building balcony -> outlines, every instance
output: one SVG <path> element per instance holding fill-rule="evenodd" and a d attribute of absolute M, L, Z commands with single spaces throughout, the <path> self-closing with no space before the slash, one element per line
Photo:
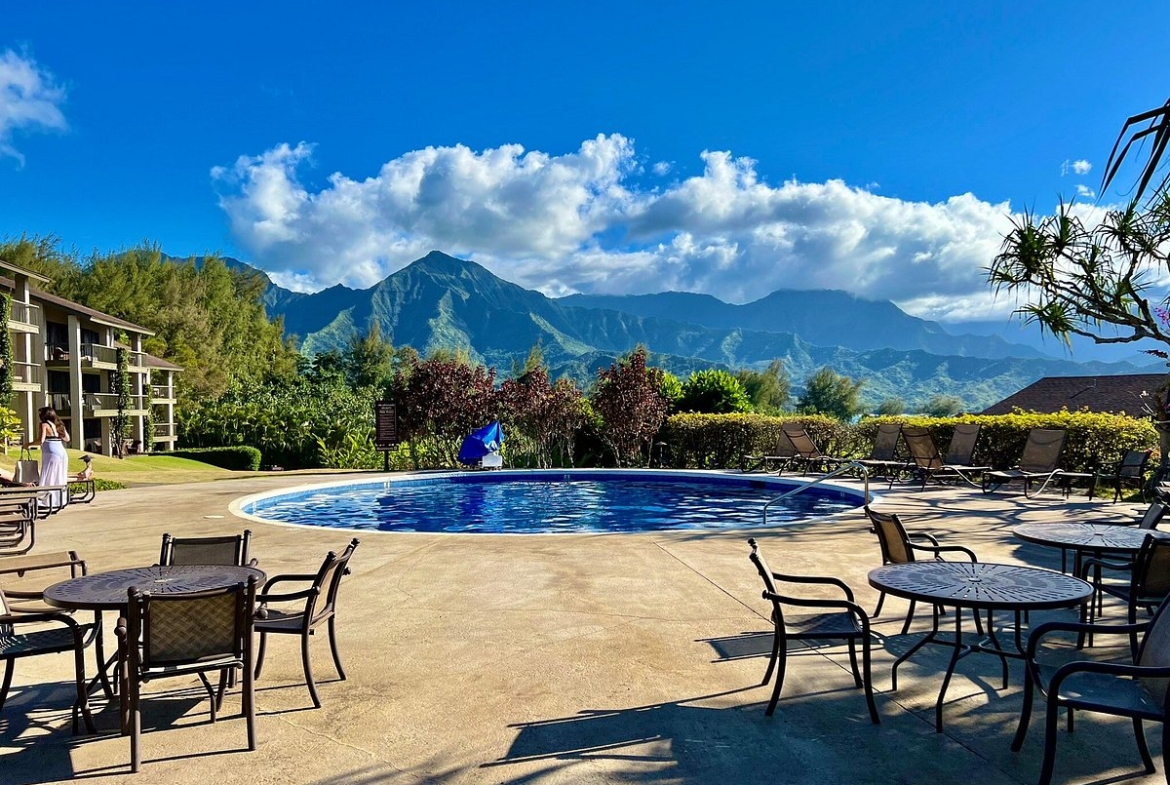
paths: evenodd
<path fill-rule="evenodd" d="M 153 404 L 173 404 L 177 402 L 172 388 L 167 386 L 157 385 L 151 385 L 151 399 Z"/>
<path fill-rule="evenodd" d="M 13 301 L 7 328 L 13 331 L 34 334 L 40 334 L 44 325 L 44 319 L 42 310 L 40 306 Z"/>
<path fill-rule="evenodd" d="M 43 371 L 40 363 L 13 362 L 13 391 L 40 392 L 43 388 Z"/>
<path fill-rule="evenodd" d="M 157 442 L 174 442 L 177 438 L 177 425 L 174 423 L 154 423 L 154 440 Z"/>
<path fill-rule="evenodd" d="M 81 355 L 81 368 L 86 369 L 117 371 L 117 348 L 105 345 L 88 343 L 80 345 Z M 70 360 L 70 354 L 67 346 L 56 344 L 46 344 L 45 349 L 46 364 L 50 367 L 58 367 L 67 366 Z M 148 373 L 143 353 L 127 350 L 127 362 L 128 370 L 137 373 Z"/>
<path fill-rule="evenodd" d="M 110 418 L 117 416 L 117 394 L 111 393 L 95 393 L 85 392 L 82 397 L 81 417 Z M 50 405 L 62 416 L 75 417 L 77 413 L 73 411 L 70 395 L 66 393 L 51 393 L 50 398 Z M 145 397 L 131 395 L 129 407 L 124 413 L 128 416 L 146 416 Z"/>

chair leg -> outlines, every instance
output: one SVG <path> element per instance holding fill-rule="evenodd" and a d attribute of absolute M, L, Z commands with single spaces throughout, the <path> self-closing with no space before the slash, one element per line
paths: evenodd
<path fill-rule="evenodd" d="M 886 596 L 886 592 L 880 592 L 878 602 L 874 611 L 871 615 L 871 619 L 878 618 L 884 603 Z"/>
<path fill-rule="evenodd" d="M 14 669 L 14 659 L 6 659 L 5 670 L 2 683 L 0 683 L 0 710 L 4 706 L 11 683 Z"/>
<path fill-rule="evenodd" d="M 217 719 L 217 714 L 218 704 L 216 690 L 211 685 L 204 672 L 200 672 L 198 676 L 205 690 L 208 694 L 210 702 L 210 722 L 214 724 Z"/>
<path fill-rule="evenodd" d="M 773 716 L 781 691 L 785 676 L 787 653 L 786 647 L 781 649 L 777 662 L 777 668 L 776 681 L 765 715 L 768 716 Z"/>
<path fill-rule="evenodd" d="M 141 720 L 139 702 L 140 697 L 139 692 L 140 686 L 136 679 L 128 679 L 126 686 L 126 696 L 128 704 L 130 731 L 131 761 L 131 771 L 135 773 L 140 772 L 140 748 Z"/>
<path fill-rule="evenodd" d="M 331 652 L 336 669 L 341 680 L 346 680 L 347 678 L 341 663 L 335 631 L 335 616 L 331 616 L 328 623 L 328 629 Z"/>
<path fill-rule="evenodd" d="M 851 638 L 848 642 L 848 651 L 852 673 L 855 680 L 855 686 L 859 688 L 863 685 L 861 674 L 857 662 L 855 641 Z"/>
<path fill-rule="evenodd" d="M 1149 751 L 1145 736 L 1141 719 L 1134 718 L 1133 723 L 1135 738 L 1141 758 L 1145 767 L 1145 773 L 1150 774 L 1154 773 L 1156 770 Z"/>
<path fill-rule="evenodd" d="M 776 667 L 780 651 L 781 641 L 781 632 L 778 626 L 774 626 L 774 630 L 772 650 L 768 665 L 761 685 L 767 685 L 769 682 Z"/>
<path fill-rule="evenodd" d="M 321 706 L 311 668 L 311 664 L 309 650 L 309 639 L 308 635 L 302 635 L 301 640 L 302 658 L 304 671 L 309 691 L 315 708 L 320 708 Z"/>
<path fill-rule="evenodd" d="M 1043 758 L 1038 785 L 1050 785 L 1054 767 L 1057 738 L 1059 706 L 1055 700 L 1050 699 L 1047 706 Z"/>
<path fill-rule="evenodd" d="M 266 633 L 260 631 L 259 636 L 259 643 L 254 670 L 254 678 L 259 680 L 263 663 L 266 647 Z"/>
<path fill-rule="evenodd" d="M 96 733 L 96 729 L 88 703 L 88 683 L 85 673 L 84 649 L 79 646 L 74 649 L 75 659 L 75 672 L 77 692 L 78 696 L 73 715 L 73 733 L 78 733 L 77 717 L 78 711 L 84 717 L 87 733 Z"/>
<path fill-rule="evenodd" d="M 862 650 L 863 676 L 862 674 L 863 686 L 872 722 L 875 724 L 880 724 L 881 720 L 877 710 L 873 694 L 871 667 L 871 645 L 870 640 L 868 637 L 863 640 Z"/>
<path fill-rule="evenodd" d="M 245 717 L 249 750 L 255 750 L 257 745 L 255 727 L 254 680 L 250 664 L 245 664 L 242 676 L 242 711 Z"/>

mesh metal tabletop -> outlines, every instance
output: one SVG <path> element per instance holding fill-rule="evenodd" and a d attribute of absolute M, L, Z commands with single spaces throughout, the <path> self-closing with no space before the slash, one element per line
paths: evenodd
<path fill-rule="evenodd" d="M 1013 535 L 1024 541 L 1047 546 L 1098 552 L 1107 551 L 1137 553 L 1150 531 L 1132 526 L 1124 526 L 1088 523 L 1054 523 L 1050 524 L 1022 524 L 1013 529 Z"/>
<path fill-rule="evenodd" d="M 915 562 L 907 564 L 893 564 L 874 569 L 867 576 L 872 587 L 906 599 L 926 601 L 935 604 L 987 610 L 1005 609 L 1012 610 L 1059 608 L 1077 605 L 1089 597 L 1093 590 L 1090 584 L 1080 579 L 1043 569 L 1024 566 L 990 563 L 940 562 Z"/>
<path fill-rule="evenodd" d="M 127 605 L 129 588 L 136 587 L 140 590 L 158 595 L 196 592 L 227 587 L 246 582 L 250 576 L 256 576 L 258 582 L 262 584 L 266 577 L 264 572 L 256 568 L 231 566 L 158 566 L 131 568 L 88 575 L 63 581 L 46 588 L 43 595 L 46 603 L 58 607 L 71 609 L 112 610 Z"/>

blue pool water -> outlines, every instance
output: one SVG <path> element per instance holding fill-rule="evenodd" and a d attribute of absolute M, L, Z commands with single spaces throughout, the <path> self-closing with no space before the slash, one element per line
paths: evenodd
<path fill-rule="evenodd" d="M 764 523 L 764 504 L 794 486 L 784 480 L 661 472 L 561 472 L 490 472 L 429 476 L 307 489 L 244 501 L 241 511 L 266 520 L 332 528 L 408 532 L 499 533 L 626 532 L 676 529 L 697 530 L 758 527 Z M 841 489 L 816 486 L 769 507 L 767 525 L 787 523 L 855 508 L 862 503 L 861 494 Z"/>

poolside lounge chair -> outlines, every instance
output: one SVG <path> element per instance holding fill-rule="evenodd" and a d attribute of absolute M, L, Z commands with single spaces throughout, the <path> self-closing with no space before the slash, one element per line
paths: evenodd
<path fill-rule="evenodd" d="M 1058 466 L 1067 435 L 1066 430 L 1046 429 L 1031 429 L 1018 465 L 1014 468 L 985 472 L 983 479 L 983 492 L 989 493 L 1008 483 L 1018 481 L 1023 482 L 1025 496 L 1029 495 L 1032 483 L 1039 481 L 1041 485 L 1037 493 L 1042 492 L 1052 480 L 1058 478 L 1063 472 Z"/>
<path fill-rule="evenodd" d="M 891 480 L 908 469 L 910 465 L 908 461 L 897 458 L 897 448 L 902 428 L 901 423 L 893 422 L 879 423 L 874 444 L 868 457 L 855 461 L 866 467 L 871 475 L 879 475 L 887 477 Z"/>
<path fill-rule="evenodd" d="M 1095 492 L 1095 487 L 1098 482 L 1109 484 L 1114 488 L 1114 503 L 1120 498 L 1123 484 L 1127 482 L 1136 483 L 1137 487 L 1143 491 L 1144 499 L 1145 471 L 1153 450 L 1127 450 L 1114 470 L 1107 472 L 1096 472 L 1090 486 L 1089 498 L 1092 499 Z"/>
<path fill-rule="evenodd" d="M 806 472 L 816 470 L 822 471 L 845 462 L 843 459 L 826 455 L 819 448 L 811 438 L 803 427 L 794 423 L 787 423 L 782 426 L 783 434 L 791 441 L 796 454 L 789 460 L 790 465 L 802 467 Z"/>
<path fill-rule="evenodd" d="M 770 454 L 754 455 L 745 455 L 741 457 L 740 468 L 741 472 L 749 472 L 758 470 L 782 472 L 797 454 L 796 449 L 791 440 L 785 433 L 781 432 L 774 449 Z"/>
<path fill-rule="evenodd" d="M 772 603 L 774 631 L 772 652 L 762 684 L 767 685 L 775 670 L 776 682 L 765 715 L 773 715 L 783 686 L 786 668 L 788 641 L 847 640 L 851 668 L 857 687 L 863 687 L 872 723 L 881 724 L 873 696 L 871 674 L 871 638 L 868 615 L 855 601 L 853 593 L 843 581 L 832 577 L 787 575 L 771 571 L 758 551 L 757 541 L 752 537 L 748 542 L 752 549 L 749 557 L 763 580 L 765 587 L 762 597 Z M 840 599 L 822 599 L 788 596 L 780 593 L 777 583 L 801 585 L 835 586 L 844 596 Z M 814 612 L 813 614 L 785 618 L 785 606 Z M 862 649 L 862 669 L 857 666 L 856 645 L 860 640 Z"/>
<path fill-rule="evenodd" d="M 949 463 L 939 452 L 929 430 L 923 427 L 907 426 L 902 428 L 902 436 L 907 445 L 914 464 L 912 470 L 914 477 L 920 480 L 922 489 L 930 479 L 941 483 L 947 480 L 960 480 L 978 488 L 972 477 L 988 471 L 991 467 Z M 948 454 L 953 454 L 961 458 L 965 456 L 963 449 L 967 445 L 961 444 L 957 450 L 948 450 Z M 970 441 L 972 448 L 974 443 L 969 434 L 964 433 L 961 438 L 965 441 Z M 953 436 L 952 443 L 956 440 Z"/>

